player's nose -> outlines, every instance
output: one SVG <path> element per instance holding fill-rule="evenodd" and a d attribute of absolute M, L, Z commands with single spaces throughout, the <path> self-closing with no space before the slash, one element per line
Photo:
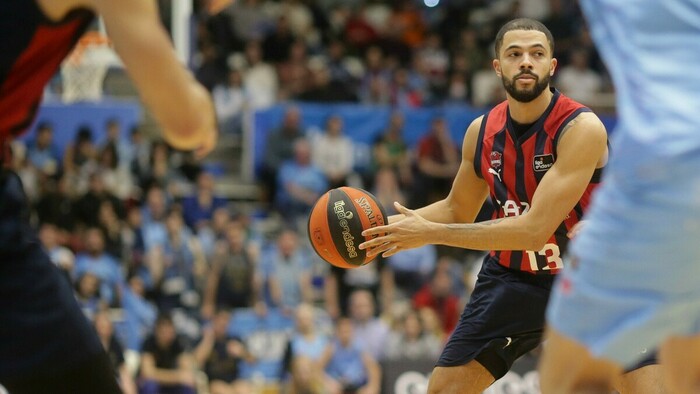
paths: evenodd
<path fill-rule="evenodd" d="M 520 65 L 520 69 L 533 69 L 533 64 L 532 59 L 530 55 L 526 53 L 522 57 L 522 59 Z"/>

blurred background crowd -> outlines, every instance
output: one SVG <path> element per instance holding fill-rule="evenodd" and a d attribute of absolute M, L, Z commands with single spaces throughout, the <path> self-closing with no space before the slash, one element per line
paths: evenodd
<path fill-rule="evenodd" d="M 446 119 L 435 117 L 415 145 L 404 141 L 405 113 L 419 107 L 459 104 L 484 109 L 505 98 L 501 83 L 492 70 L 493 40 L 500 25 L 514 17 L 531 17 L 543 21 L 554 34 L 559 67 L 552 84 L 566 94 L 591 106 L 607 106 L 611 86 L 574 1 L 557 0 L 449 0 L 420 2 L 412 0 L 238 0 L 215 15 L 206 11 L 209 2 L 195 0 L 193 74 L 212 91 L 222 135 L 245 134 L 245 113 L 284 103 L 284 117 L 266 137 L 262 166 L 255 172 L 259 193 L 253 201 L 240 202 L 219 191 L 216 172 L 187 153 L 176 151 L 138 126 L 128 127 L 115 118 L 105 121 L 103 137 L 88 126 L 78 128 L 71 143 L 63 150 L 56 148 L 54 124 L 42 121 L 31 138 L 15 144 L 15 164 L 34 208 L 32 220 L 49 255 L 75 289 L 76 298 L 102 338 L 127 392 L 236 393 L 262 392 L 315 393 L 379 393 L 383 363 L 395 360 L 436 359 L 470 295 L 482 253 L 427 245 L 353 270 L 336 269 L 319 259 L 310 249 L 305 230 L 306 216 L 316 199 L 330 188 L 348 184 L 372 191 L 391 214 L 393 200 L 415 208 L 444 197 L 459 166 L 461 142 L 453 139 Z M 320 128 L 304 129 L 301 102 L 358 104 L 391 107 L 391 117 L 370 147 L 367 165 L 357 168 L 352 139 L 345 136 L 343 116 L 329 116 Z M 169 15 L 170 1 L 159 1 L 163 15 Z M 488 204 L 480 217 L 489 217 Z"/>

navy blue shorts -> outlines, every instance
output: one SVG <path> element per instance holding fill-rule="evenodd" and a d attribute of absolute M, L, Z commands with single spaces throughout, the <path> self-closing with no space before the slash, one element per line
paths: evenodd
<path fill-rule="evenodd" d="M 487 255 L 480 271 L 476 285 L 469 302 L 465 307 L 458 324 L 447 343 L 436 365 L 441 367 L 460 366 L 475 360 L 482 365 L 497 379 L 505 375 L 510 369 L 515 360 L 537 347 L 541 342 L 545 324 L 545 311 L 555 277 L 551 275 L 536 275 L 506 268 L 495 262 Z M 653 356 L 631 369 L 657 363 Z"/>
<path fill-rule="evenodd" d="M 19 178 L 13 173 L 0 169 L 0 382 L 13 387 L 12 393 L 40 392 L 26 387 L 25 378 L 37 385 L 43 381 L 49 383 L 49 392 L 61 392 L 58 387 L 66 387 L 65 392 L 83 392 L 78 389 L 74 390 L 69 382 L 64 386 L 59 385 L 62 375 L 66 374 L 67 378 L 77 371 L 93 371 L 93 376 L 103 376 L 91 385 L 91 392 L 109 393 L 119 392 L 113 374 L 104 372 L 109 365 L 98 361 L 104 359 L 105 352 L 100 343 L 93 328 L 80 309 L 73 295 L 73 291 L 57 267 L 52 264 L 29 225 L 27 203 Z"/>

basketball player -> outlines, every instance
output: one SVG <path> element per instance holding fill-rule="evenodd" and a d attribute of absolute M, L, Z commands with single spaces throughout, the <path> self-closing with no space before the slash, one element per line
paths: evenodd
<path fill-rule="evenodd" d="M 558 63 L 553 56 L 553 39 L 548 29 L 536 20 L 518 19 L 503 25 L 495 40 L 496 59 L 492 61 L 496 74 L 502 79 L 508 98 L 470 125 L 464 138 L 461 164 L 449 195 L 443 200 L 414 211 L 395 203 L 401 215 L 390 217 L 389 225 L 366 230 L 363 234 L 379 236 L 358 246 L 372 255 L 390 256 L 399 251 L 431 243 L 471 249 L 491 251 L 485 258 L 475 289 L 431 376 L 428 391 L 432 393 L 480 393 L 509 370 L 515 360 L 540 344 L 544 326 L 545 308 L 555 276 L 563 267 L 562 258 L 568 243 L 567 233 L 582 217 L 608 157 L 606 130 L 600 121 L 589 109 L 565 96 L 548 85 Z M 634 367 L 620 379 L 618 390 L 634 393 L 659 393 L 656 368 L 652 360 Z M 493 220 L 477 223 L 472 222 L 488 195 L 496 208 Z"/>
<path fill-rule="evenodd" d="M 0 149 L 0 164 L 9 162 L 9 141 L 31 124 L 40 101 L 43 88 L 76 41 L 98 13 L 102 14 L 110 36 L 146 104 L 161 124 L 164 138 L 174 147 L 186 150 L 195 150 L 200 157 L 212 149 L 216 141 L 216 134 L 213 107 L 209 95 L 177 60 L 166 33 L 159 23 L 155 1 L 137 0 L 3 0 L 0 4 Z M 68 285 L 43 251 L 35 234 L 29 227 L 27 205 L 19 178 L 4 164 L 0 168 L 0 382 L 13 394 L 35 393 L 106 394 L 120 392 L 105 353 L 95 333 L 81 312 Z"/>
<path fill-rule="evenodd" d="M 700 0 L 638 0 L 623 2 L 611 0 L 584 0 L 581 5 L 591 27 L 591 33 L 611 72 L 616 87 L 619 124 L 613 139 L 614 152 L 604 183 L 596 194 L 586 224 L 576 238 L 571 249 L 571 260 L 554 289 L 547 316 L 550 329 L 540 366 L 543 390 L 548 393 L 608 393 L 614 374 L 639 360 L 638 348 L 658 349 L 669 391 L 678 394 L 700 392 L 700 201 L 700 75 L 687 66 L 700 63 Z"/>

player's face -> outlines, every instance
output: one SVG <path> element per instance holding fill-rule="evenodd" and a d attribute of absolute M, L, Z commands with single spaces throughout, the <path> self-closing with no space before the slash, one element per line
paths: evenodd
<path fill-rule="evenodd" d="M 557 64 L 557 60 L 552 57 L 551 49 L 544 33 L 532 30 L 515 30 L 507 32 L 504 36 L 503 41 L 498 58 L 493 61 L 494 70 L 501 79 L 508 95 L 517 101 L 525 103 L 529 102 L 540 96 L 548 86 Z"/>

